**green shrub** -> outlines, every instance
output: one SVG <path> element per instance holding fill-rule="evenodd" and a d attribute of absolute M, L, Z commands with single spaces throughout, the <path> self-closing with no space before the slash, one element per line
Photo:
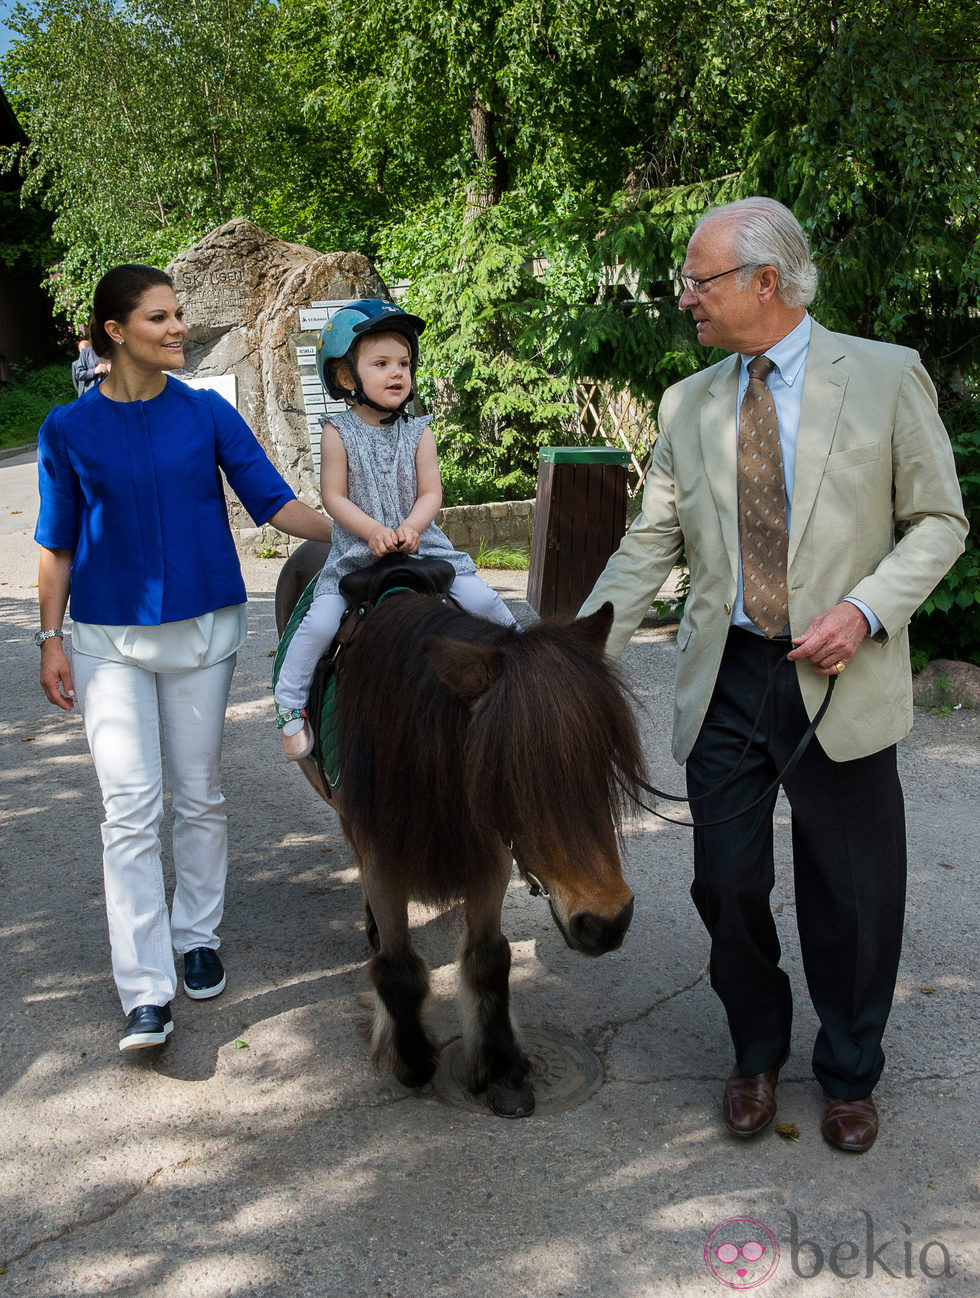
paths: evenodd
<path fill-rule="evenodd" d="M 0 385 L 0 447 L 6 448 L 29 444 L 36 441 L 39 428 L 52 407 L 70 403 L 75 397 L 71 376 L 70 362 L 66 362 L 33 369 L 17 366 L 12 367 L 12 378 L 8 383 Z"/>
<path fill-rule="evenodd" d="M 975 526 L 980 517 L 980 401 L 969 400 L 943 412 L 946 424 L 949 429 L 967 517 L 971 524 L 964 552 L 913 618 L 910 627 L 913 669 L 919 670 L 932 660 L 938 658 L 966 661 L 980 664 L 980 547 Z"/>
<path fill-rule="evenodd" d="M 444 507 L 488 503 L 512 500 L 534 499 L 537 481 L 527 472 L 516 471 L 499 478 L 488 469 L 461 464 L 447 456 L 441 456 L 440 467 L 443 489 L 443 503 Z"/>

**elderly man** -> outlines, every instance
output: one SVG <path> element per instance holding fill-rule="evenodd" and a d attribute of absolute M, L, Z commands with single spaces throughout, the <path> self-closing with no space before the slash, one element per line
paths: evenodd
<path fill-rule="evenodd" d="M 820 1022 L 811 1063 L 827 1097 L 822 1132 L 832 1146 L 859 1153 L 871 1147 L 879 1125 L 872 1093 L 883 1068 L 882 1036 L 892 1001 L 902 938 L 906 869 L 904 813 L 895 747 L 913 723 L 907 627 L 911 616 L 961 552 L 967 529 L 951 451 L 929 378 L 912 350 L 826 331 L 807 313 L 818 279 L 803 232 L 787 207 L 758 196 L 709 211 L 695 229 L 683 267 L 680 309 L 691 310 L 700 343 L 734 354 L 664 393 L 642 511 L 584 604 L 583 614 L 610 599 L 617 612 L 608 651 L 620 653 L 673 566 L 685 555 L 692 579 L 679 632 L 673 751 L 686 770 L 695 825 L 692 897 L 711 938 L 711 983 L 724 1004 L 734 1045 L 735 1067 L 726 1085 L 723 1113 L 731 1134 L 748 1138 L 763 1129 L 775 1114 L 775 1086 L 790 1045 L 792 1001 L 769 901 L 774 882 L 772 818 L 781 774 L 822 701 L 829 676 L 838 678 L 828 710 L 797 765 L 781 777 L 791 808 L 797 919 L 807 985 Z"/>

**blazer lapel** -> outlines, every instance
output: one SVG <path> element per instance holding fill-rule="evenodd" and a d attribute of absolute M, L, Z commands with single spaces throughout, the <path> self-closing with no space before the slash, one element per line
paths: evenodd
<path fill-rule="evenodd" d="M 834 437 L 849 375 L 846 365 L 846 350 L 843 337 L 826 330 L 814 320 L 807 357 L 797 444 L 788 553 L 788 564 L 792 562 L 810 517 Z"/>
<path fill-rule="evenodd" d="M 739 549 L 737 503 L 737 447 L 736 422 L 737 380 L 740 357 L 735 353 L 720 365 L 708 389 L 708 395 L 701 408 L 700 421 L 700 436 L 705 473 L 719 519 L 725 551 L 735 574 Z"/>

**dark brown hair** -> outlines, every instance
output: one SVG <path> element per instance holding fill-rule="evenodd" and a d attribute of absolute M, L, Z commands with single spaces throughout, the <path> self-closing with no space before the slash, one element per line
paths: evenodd
<path fill-rule="evenodd" d="M 123 324 L 138 304 L 145 291 L 151 287 L 161 285 L 173 288 L 173 281 L 165 272 L 155 267 L 139 264 L 124 264 L 114 268 L 103 275 L 95 288 L 89 332 L 93 349 L 99 357 L 108 358 L 112 351 L 112 343 L 104 328 L 105 323 L 111 319 Z"/>

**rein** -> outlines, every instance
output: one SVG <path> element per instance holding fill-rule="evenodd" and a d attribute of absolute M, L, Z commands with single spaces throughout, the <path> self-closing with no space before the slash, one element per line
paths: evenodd
<path fill-rule="evenodd" d="M 668 817 L 643 802 L 640 798 L 635 799 L 639 806 L 649 813 L 671 824 L 691 828 L 706 828 L 726 823 L 739 817 L 766 800 L 795 768 L 812 739 L 829 706 L 838 677 L 834 675 L 829 677 L 825 694 L 820 706 L 785 765 L 772 782 L 759 797 L 734 813 L 718 819 L 697 824 Z M 757 733 L 775 678 L 775 672 L 764 693 L 757 716 L 743 749 L 731 770 L 716 787 L 693 798 L 669 793 L 639 780 L 637 784 L 645 792 L 655 797 L 677 802 L 696 802 L 713 796 L 729 785 L 737 773 Z M 788 656 L 779 660 L 780 665 L 789 662 Z"/>

